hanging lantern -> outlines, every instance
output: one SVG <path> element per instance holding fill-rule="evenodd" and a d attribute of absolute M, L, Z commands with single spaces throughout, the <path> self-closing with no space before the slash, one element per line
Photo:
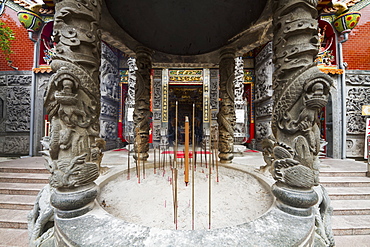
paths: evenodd
<path fill-rule="evenodd" d="M 347 12 L 345 13 L 340 15 L 334 19 L 333 24 L 333 25 L 338 32 L 341 33 L 348 33 L 356 26 L 359 21 L 361 16 L 360 12 Z"/>
<path fill-rule="evenodd" d="M 41 17 L 35 13 L 31 11 L 26 10 L 22 10 L 17 13 L 18 18 L 20 22 L 27 30 L 31 30 L 37 32 L 41 29 L 43 25 L 43 21 Z"/>

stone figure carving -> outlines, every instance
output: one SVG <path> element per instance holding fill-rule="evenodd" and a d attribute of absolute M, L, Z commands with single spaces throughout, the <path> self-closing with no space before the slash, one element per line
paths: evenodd
<path fill-rule="evenodd" d="M 49 170 L 52 174 L 50 180 L 50 184 L 54 187 L 74 187 L 85 183 L 94 181 L 98 175 L 98 166 L 91 157 L 91 148 L 88 144 L 92 144 L 99 135 L 98 128 L 99 130 L 98 119 L 100 107 L 96 103 L 96 99 L 90 97 L 81 87 L 79 78 L 67 68 L 62 67 L 51 78 L 45 102 L 45 104 L 52 122 L 51 130 Z M 81 172 L 86 170 L 86 174 Z"/>
<path fill-rule="evenodd" d="M 234 70 L 235 66 L 234 55 L 234 50 L 226 50 L 222 52 L 220 59 L 219 71 L 220 75 L 220 88 L 219 95 L 221 99 L 219 103 L 219 111 L 217 115 L 217 119 L 219 128 L 219 150 L 220 152 L 219 157 L 221 162 L 226 163 L 231 162 L 233 158 L 233 140 L 234 136 L 235 116 L 234 93 Z"/>
<path fill-rule="evenodd" d="M 94 180 L 99 176 L 100 164 L 102 157 L 102 151 L 105 141 L 99 138 L 100 128 L 99 117 L 101 109 L 100 102 L 100 89 L 99 74 L 101 47 L 99 25 L 102 0 L 86 1 L 63 0 L 57 2 L 55 8 L 53 36 L 56 44 L 51 67 L 55 74 L 51 75 L 46 94 L 44 104 L 51 123 L 50 139 L 44 139 L 43 144 L 45 149 L 43 153 L 47 162 L 46 167 L 51 173 L 49 183 L 53 188 L 50 199 L 57 215 L 61 217 L 68 218 L 79 216 L 91 210 L 91 204 L 97 195 L 98 190 Z"/>
<path fill-rule="evenodd" d="M 320 133 L 318 125 L 318 113 L 321 108 L 326 105 L 332 81 L 329 76 L 319 71 L 314 61 L 318 52 L 319 44 L 318 38 L 316 0 L 275 0 L 275 10 L 273 19 L 274 31 L 274 38 L 273 43 L 275 71 L 273 75 L 274 103 L 272 119 L 272 138 L 264 144 L 264 158 L 270 163 L 272 175 L 276 181 L 272 188 L 273 192 L 277 199 L 277 206 L 282 210 L 293 215 L 307 216 L 312 214 L 312 206 L 317 203 L 318 197 L 312 188 L 318 184 L 318 167 L 319 163 L 318 154 L 320 150 Z"/>
<path fill-rule="evenodd" d="M 314 206 L 315 216 L 315 241 L 314 246 L 335 246 L 334 238 L 331 226 L 331 218 L 333 211 L 333 209 L 330 204 L 330 199 L 328 194 L 324 187 L 321 185 L 314 188 L 319 197 L 318 203 Z"/>
<path fill-rule="evenodd" d="M 54 233 L 54 208 L 50 204 L 51 189 L 50 185 L 46 185 L 38 194 L 33 209 L 29 212 L 28 217 L 28 227 L 30 243 L 30 246 L 42 246 L 43 244 L 47 246 L 47 242 L 52 243 L 52 237 Z"/>
<path fill-rule="evenodd" d="M 133 115 L 135 126 L 135 153 L 138 154 L 140 153 L 140 159 L 145 160 L 148 158 L 149 144 L 149 137 L 150 123 L 152 115 L 150 108 L 150 76 L 152 64 L 151 61 L 151 51 L 143 47 L 139 47 L 136 52 L 137 58 L 136 62 L 137 64 L 138 70 L 136 74 L 137 78 L 135 89 L 135 106 Z"/>

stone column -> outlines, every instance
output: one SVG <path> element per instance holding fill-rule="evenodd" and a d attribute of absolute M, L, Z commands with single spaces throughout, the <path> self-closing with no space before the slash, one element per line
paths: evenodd
<path fill-rule="evenodd" d="M 152 61 L 151 59 L 152 51 L 142 46 L 137 48 L 136 53 L 136 62 L 138 69 L 136 73 L 137 79 L 135 90 L 135 107 L 133 115 L 135 128 L 135 153 L 140 155 L 140 160 L 147 160 L 148 156 L 149 146 L 149 136 L 150 124 L 152 113 L 150 110 L 150 100 L 151 77 Z"/>
<path fill-rule="evenodd" d="M 219 128 L 219 152 L 220 150 L 219 158 L 222 163 L 231 163 L 234 156 L 233 154 L 234 134 L 235 119 L 234 92 L 234 81 L 235 55 L 235 51 L 231 49 L 226 49 L 221 52 L 220 58 L 219 69 L 220 78 L 219 91 L 220 100 L 219 105 L 219 111 L 217 117 L 218 124 Z"/>
<path fill-rule="evenodd" d="M 273 47 L 275 70 L 273 77 L 273 91 L 274 107 L 272 117 L 272 136 L 264 140 L 264 157 L 276 182 L 273 186 L 272 190 L 277 199 L 277 207 L 290 214 L 301 216 L 312 216 L 312 208 L 318 201 L 318 197 L 313 187 L 318 185 L 318 167 L 319 163 L 318 156 L 320 148 L 320 130 L 318 124 L 318 111 L 327 104 L 329 91 L 332 82 L 329 76 L 319 71 L 314 61 L 319 49 L 317 13 L 316 7 L 317 0 L 275 0 L 273 21 L 274 31 Z"/>
<path fill-rule="evenodd" d="M 87 212 L 92 208 L 98 189 L 94 181 L 99 175 L 100 164 L 103 155 L 101 151 L 105 143 L 99 136 L 100 128 L 99 122 L 100 106 L 100 90 L 99 73 L 101 49 L 99 26 L 101 11 L 101 0 L 87 1 L 63 0 L 56 3 L 56 12 L 54 18 L 54 40 L 56 44 L 56 52 L 51 65 L 52 69 L 55 73 L 50 79 L 45 100 L 45 107 L 51 121 L 51 132 L 50 139 L 43 141 L 44 150 L 43 154 L 48 163 L 48 168 L 51 173 L 50 184 L 53 188 L 51 196 L 51 203 L 56 209 L 57 215 L 62 218 L 69 218 L 78 216 Z"/>

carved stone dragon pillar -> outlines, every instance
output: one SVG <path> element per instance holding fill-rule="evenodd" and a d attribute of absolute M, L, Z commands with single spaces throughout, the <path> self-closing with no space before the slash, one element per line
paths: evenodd
<path fill-rule="evenodd" d="M 48 162 L 47 167 L 51 173 L 50 184 L 54 189 L 51 195 L 51 203 L 56 209 L 57 215 L 62 218 L 76 217 L 85 213 L 91 209 L 98 190 L 94 180 L 98 177 L 102 155 L 102 149 L 105 144 L 104 140 L 99 138 L 100 127 L 99 123 L 100 107 L 100 89 L 99 74 L 101 47 L 99 24 L 101 12 L 101 0 L 80 1 L 72 0 L 65 0 L 56 2 L 56 9 L 53 34 L 56 45 L 56 52 L 51 65 L 52 69 L 55 73 L 50 80 L 45 100 L 45 107 L 51 121 L 51 133 L 49 141 L 44 142 L 44 156 Z"/>
<path fill-rule="evenodd" d="M 151 75 L 152 61 L 151 59 L 152 51 L 144 47 L 138 47 L 136 51 L 136 62 L 138 69 L 136 73 L 137 79 L 135 87 L 135 106 L 133 115 L 135 128 L 135 153 L 139 155 L 141 160 L 147 160 L 148 156 L 149 146 L 149 136 L 150 124 L 152 113 L 150 110 L 150 101 Z"/>
<path fill-rule="evenodd" d="M 273 135 L 263 141 L 265 161 L 271 166 L 271 172 L 276 181 L 272 188 L 273 192 L 277 199 L 277 207 L 288 213 L 301 216 L 312 216 L 312 208 L 318 201 L 318 195 L 313 189 L 318 183 L 318 168 L 319 164 L 318 155 L 320 147 L 320 130 L 318 124 L 318 113 L 326 104 L 328 100 L 329 90 L 332 84 L 331 77 L 319 71 L 314 61 L 319 50 L 317 12 L 316 8 L 317 0 L 275 0 L 273 25 L 274 29 L 274 36 L 273 43 L 275 71 L 273 76 L 274 100 L 274 106 L 272 120 L 272 129 Z"/>
<path fill-rule="evenodd" d="M 221 52 L 219 67 L 220 81 L 220 86 L 219 93 L 220 97 L 219 108 L 219 112 L 217 116 L 217 119 L 219 127 L 219 152 L 220 150 L 219 158 L 222 163 L 231 163 L 234 156 L 233 154 L 234 132 L 235 121 L 234 90 L 234 79 L 235 57 L 235 51 L 231 49 L 226 49 Z"/>

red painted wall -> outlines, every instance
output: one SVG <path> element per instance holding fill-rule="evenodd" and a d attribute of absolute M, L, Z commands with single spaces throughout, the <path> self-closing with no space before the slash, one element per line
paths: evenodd
<path fill-rule="evenodd" d="M 347 70 L 370 70 L 370 5 L 369 5 L 361 10 L 360 9 L 361 14 L 361 18 L 359 22 L 349 35 L 349 40 L 343 43 L 343 59 L 348 65 Z"/>
<path fill-rule="evenodd" d="M 15 35 L 15 40 L 11 41 L 11 48 L 13 52 L 10 56 L 10 60 L 13 62 L 11 66 L 17 67 L 19 71 L 32 70 L 33 66 L 34 47 L 34 43 L 28 38 L 28 33 L 26 29 L 22 26 L 18 20 L 17 16 L 17 12 L 12 9 L 5 7 L 4 13 L 0 16 L 0 20 L 12 29 Z M 0 50 L 0 71 L 6 71 L 13 70 L 7 63 L 2 52 Z"/>

